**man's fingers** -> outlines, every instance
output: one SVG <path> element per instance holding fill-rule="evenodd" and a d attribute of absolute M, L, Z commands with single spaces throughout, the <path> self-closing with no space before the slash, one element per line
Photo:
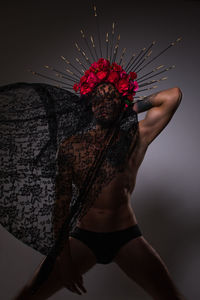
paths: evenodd
<path fill-rule="evenodd" d="M 75 285 L 75 284 L 68 286 L 68 289 L 72 291 L 73 292 L 77 293 L 77 294 L 81 295 L 81 293 L 77 288 Z"/>
<path fill-rule="evenodd" d="M 77 283 L 79 287 L 82 291 L 86 293 L 87 291 L 83 285 L 84 284 L 80 281 L 77 282 L 79 283 Z"/>
<path fill-rule="evenodd" d="M 77 292 L 80 296 L 81 294 L 81 293 L 78 289 L 74 283 L 73 287 L 76 293 Z"/>

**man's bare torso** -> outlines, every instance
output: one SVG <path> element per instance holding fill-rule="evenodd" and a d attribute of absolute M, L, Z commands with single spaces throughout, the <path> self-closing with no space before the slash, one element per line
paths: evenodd
<path fill-rule="evenodd" d="M 142 141 L 140 135 L 135 149 L 131 154 L 123 172 L 117 174 L 111 182 L 103 188 L 101 192 L 94 202 L 92 206 L 84 217 L 77 224 L 77 226 L 88 230 L 102 232 L 120 230 L 137 223 L 137 221 L 133 210 L 131 206 L 131 194 L 133 193 L 136 181 L 137 172 L 144 158 L 147 148 L 147 147 Z M 94 131 L 91 131 L 84 136 L 84 141 L 79 142 L 79 138 L 76 135 L 75 142 L 73 140 L 72 142 L 74 149 L 74 153 L 77 153 L 73 166 L 74 177 L 76 178 L 76 183 L 81 186 L 83 179 L 83 174 L 89 167 L 88 162 L 88 158 L 90 158 L 92 163 L 100 150 L 101 144 L 101 140 L 96 139 Z"/>

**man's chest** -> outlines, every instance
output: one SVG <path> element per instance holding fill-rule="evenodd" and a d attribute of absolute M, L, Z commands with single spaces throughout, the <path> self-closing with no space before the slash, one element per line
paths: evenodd
<path fill-rule="evenodd" d="M 138 151 L 133 151 L 128 155 L 126 146 L 123 139 L 118 138 L 112 146 L 107 151 L 107 152 L 102 160 L 102 153 L 107 145 L 99 142 L 94 139 L 84 140 L 85 141 L 80 143 L 77 141 L 74 145 L 74 150 L 75 158 L 73 164 L 73 173 L 74 181 L 79 187 L 83 186 L 85 182 L 89 182 L 92 181 L 103 186 L 107 186 L 107 189 L 111 188 L 111 190 L 115 189 L 123 185 L 128 186 L 130 191 L 133 187 L 135 180 L 137 165 L 134 160 L 134 154 L 137 161 Z M 137 149 L 133 147 L 136 141 L 133 140 L 129 145 L 129 150 Z"/>

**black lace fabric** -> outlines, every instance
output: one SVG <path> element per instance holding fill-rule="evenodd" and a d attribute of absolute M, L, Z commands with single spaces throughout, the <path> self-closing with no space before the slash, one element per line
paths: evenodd
<path fill-rule="evenodd" d="M 118 174 L 124 170 L 130 156 L 133 152 L 138 140 L 138 121 L 137 114 L 131 107 L 125 108 L 123 98 L 112 84 L 102 83 L 95 87 L 91 96 L 78 96 L 65 89 L 43 83 L 30 83 L 20 82 L 0 87 L 0 134 L 1 138 L 0 147 L 1 168 L 0 173 L 1 192 L 0 203 L 0 224 L 19 240 L 46 256 L 37 281 L 36 287 L 43 282 L 52 269 L 56 258 L 62 250 L 70 232 L 74 230 L 78 220 L 84 217 L 97 198 L 104 192 L 104 188 L 111 184 Z"/>

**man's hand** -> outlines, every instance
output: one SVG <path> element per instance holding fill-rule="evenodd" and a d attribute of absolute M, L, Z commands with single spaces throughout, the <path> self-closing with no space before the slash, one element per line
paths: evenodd
<path fill-rule="evenodd" d="M 68 289 L 73 292 L 78 294 L 81 295 L 81 293 L 79 290 L 79 289 L 86 293 L 87 291 L 84 286 L 83 283 L 83 278 L 81 274 L 79 272 L 76 266 L 72 261 L 70 257 L 66 256 L 62 256 L 62 258 L 58 256 L 57 258 L 57 262 L 59 271 L 59 275 L 61 283 Z"/>

